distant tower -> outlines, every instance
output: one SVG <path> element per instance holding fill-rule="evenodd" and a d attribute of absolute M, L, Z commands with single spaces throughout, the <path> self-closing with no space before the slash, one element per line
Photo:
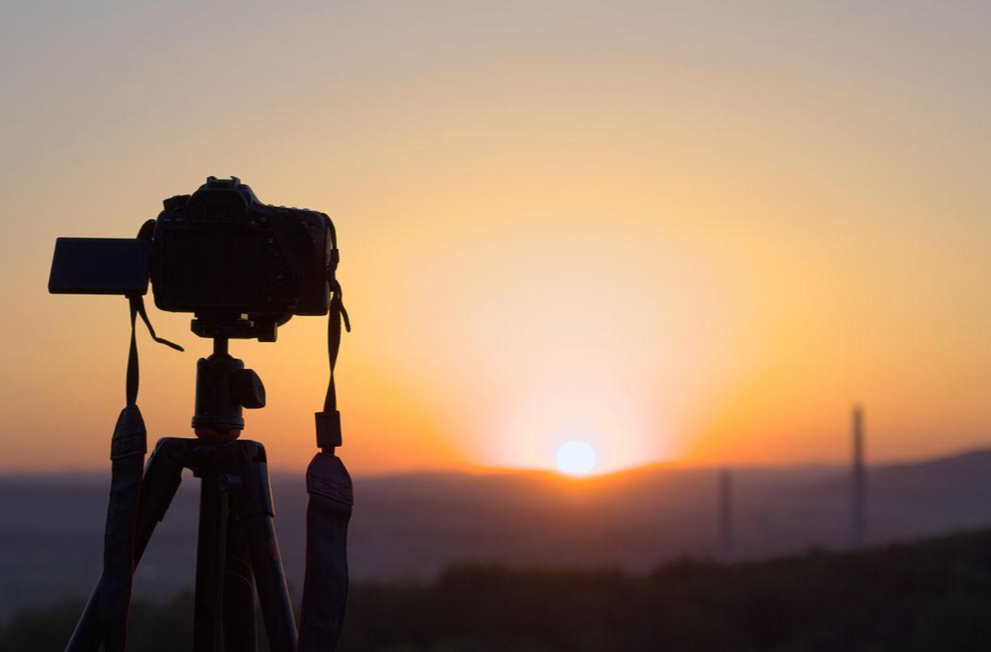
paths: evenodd
<path fill-rule="evenodd" d="M 866 534 L 866 514 L 865 510 L 866 492 L 866 484 L 864 454 L 863 409 L 858 405 L 853 408 L 852 419 L 853 458 L 852 463 L 852 530 L 854 547 L 859 548 L 864 545 Z"/>
<path fill-rule="evenodd" d="M 733 514 L 732 475 L 730 469 L 723 469 L 719 475 L 718 491 L 719 497 L 719 552 L 722 557 L 727 558 L 732 555 L 734 542 L 733 529 Z"/>

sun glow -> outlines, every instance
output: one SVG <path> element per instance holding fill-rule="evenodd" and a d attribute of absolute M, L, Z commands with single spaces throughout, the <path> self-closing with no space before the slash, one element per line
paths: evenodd
<path fill-rule="evenodd" d="M 556 460 L 560 472 L 566 475 L 577 476 L 586 476 L 594 469 L 596 462 L 596 455 L 592 446 L 583 441 L 570 441 L 563 444 L 558 450 Z"/>

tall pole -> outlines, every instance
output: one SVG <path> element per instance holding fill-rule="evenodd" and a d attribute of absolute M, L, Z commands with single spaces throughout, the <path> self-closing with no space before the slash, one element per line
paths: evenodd
<path fill-rule="evenodd" d="M 866 534 L 866 512 L 865 508 L 866 494 L 866 477 L 864 455 L 863 411 L 861 406 L 857 405 L 853 407 L 852 420 L 853 455 L 852 466 L 852 522 L 853 544 L 857 549 L 864 545 Z"/>
<path fill-rule="evenodd" d="M 723 557 L 731 556 L 733 549 L 733 512 L 732 489 L 732 475 L 730 469 L 723 469 L 719 475 L 719 544 L 720 552 Z"/>

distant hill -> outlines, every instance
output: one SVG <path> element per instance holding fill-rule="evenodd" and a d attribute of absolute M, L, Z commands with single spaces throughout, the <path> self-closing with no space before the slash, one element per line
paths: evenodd
<path fill-rule="evenodd" d="M 611 567 L 643 571 L 685 554 L 703 557 L 716 555 L 716 469 L 675 469 L 661 466 L 573 482 L 541 472 L 495 472 L 487 474 L 433 473 L 358 478 L 350 547 L 352 569 L 356 579 L 426 579 L 455 563 L 496 563 L 511 566 L 585 569 Z M 105 474 L 0 478 L 0 619 L 21 605 L 47 602 L 59 596 L 86 594 L 99 575 L 108 480 Z M 734 471 L 736 515 L 735 545 L 730 558 L 762 558 L 819 548 L 842 549 L 850 542 L 848 471 L 842 467 L 821 466 L 790 468 L 742 468 Z M 932 461 L 870 468 L 868 479 L 869 542 L 874 544 L 991 526 L 991 451 L 978 451 Z M 186 480 L 165 522 L 161 524 L 137 576 L 137 595 L 164 596 L 192 585 L 197 481 Z M 292 585 L 301 586 L 305 493 L 302 476 L 280 474 L 273 477 L 280 542 Z"/>

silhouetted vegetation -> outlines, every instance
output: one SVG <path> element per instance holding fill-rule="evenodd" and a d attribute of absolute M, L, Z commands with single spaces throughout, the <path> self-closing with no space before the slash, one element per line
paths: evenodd
<path fill-rule="evenodd" d="M 485 567 L 461 567 L 448 570 L 431 584 L 359 584 L 353 588 L 342 652 L 606 652 L 610 651 L 721 652 L 958 652 L 988 649 L 991 638 L 991 531 L 853 553 L 812 553 L 798 557 L 728 565 L 689 560 L 667 564 L 646 577 L 613 572 L 520 571 Z M 131 631 L 133 652 L 160 652 L 188 649 L 192 600 L 187 593 L 166 604 L 135 603 Z M 0 651 L 61 650 L 79 613 L 80 603 L 66 603 L 22 612 L 0 631 Z"/>

